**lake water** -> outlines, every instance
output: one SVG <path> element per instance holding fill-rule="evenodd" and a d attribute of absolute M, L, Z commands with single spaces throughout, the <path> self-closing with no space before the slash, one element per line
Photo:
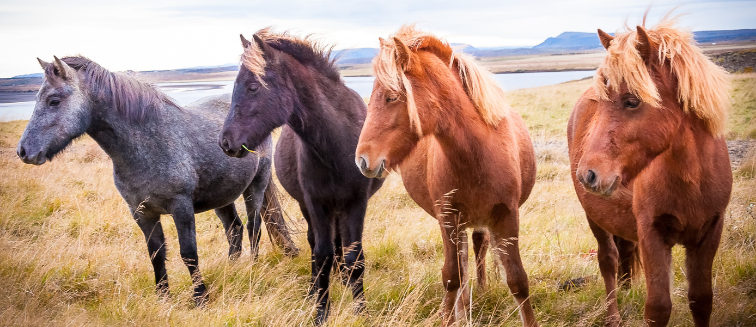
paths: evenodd
<path fill-rule="evenodd" d="M 594 75 L 595 71 L 572 71 L 566 72 L 519 73 L 515 74 L 494 74 L 494 79 L 507 91 L 556 84 L 579 79 Z M 207 96 L 232 93 L 233 81 L 220 81 L 218 82 L 174 83 L 163 83 L 157 84 L 161 90 L 173 98 L 181 105 L 189 104 Z M 21 120 L 29 120 L 35 104 L 34 100 L 21 102 L 0 103 L 0 121 Z M 346 85 L 355 90 L 362 98 L 368 98 L 372 90 L 374 77 L 344 77 Z M 33 100 L 33 92 L 28 99 Z"/>

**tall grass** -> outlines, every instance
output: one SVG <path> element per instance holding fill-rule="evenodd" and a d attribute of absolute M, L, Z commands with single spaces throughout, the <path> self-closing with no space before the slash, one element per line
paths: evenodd
<path fill-rule="evenodd" d="M 306 249 L 298 258 L 287 258 L 264 238 L 259 259 L 253 262 L 247 253 L 233 263 L 227 259 L 227 245 L 219 219 L 210 212 L 197 215 L 199 264 L 211 294 L 208 305 L 202 309 L 192 308 L 190 278 L 177 250 L 177 234 L 170 216 L 163 219 L 168 244 L 170 300 L 160 302 L 154 293 L 153 273 L 142 234 L 113 185 L 111 162 L 90 138 L 84 137 L 52 162 L 39 167 L 22 164 L 15 156 L 15 147 L 26 122 L 0 123 L 0 302 L 0 325 L 226 325 L 291 326 L 312 324 L 315 303 L 305 299 L 310 277 L 310 256 Z M 525 118 L 538 146 L 538 180 L 530 198 L 521 209 L 520 251 L 530 280 L 532 300 L 538 320 L 545 326 L 598 326 L 602 324 L 604 290 L 595 256 L 590 251 L 597 248 L 571 184 L 564 136 L 567 118 L 575 101 L 590 82 L 586 81 L 510 92 L 511 103 Z M 444 260 L 438 223 L 416 206 L 406 193 L 399 176 L 390 175 L 380 192 L 371 199 L 366 218 L 364 244 L 367 261 L 365 280 L 367 311 L 355 316 L 349 292 L 333 277 L 331 326 L 436 326 L 442 293 L 440 269 Z M 732 199 L 727 212 L 724 233 L 714 267 L 715 303 L 712 324 L 724 326 L 756 326 L 756 178 L 745 164 L 736 173 Z M 516 306 L 499 271 L 489 256 L 489 288 L 485 291 L 474 289 L 468 324 L 486 326 L 518 326 L 520 322 Z M 687 306 L 683 248 L 676 247 L 673 253 L 673 313 L 670 325 L 693 325 Z M 731 138 L 750 138 L 753 124 L 738 123 L 754 115 L 753 88 L 736 87 Z M 620 311 L 627 325 L 641 325 L 645 291 L 642 278 L 630 290 L 619 290 Z M 295 241 L 300 248 L 307 249 L 306 226 L 294 201 L 286 196 L 282 204 L 296 230 Z M 589 277 L 585 286 L 561 292 L 558 284 L 577 277 Z M 756 75 L 737 75 L 735 82 L 753 86 Z"/>

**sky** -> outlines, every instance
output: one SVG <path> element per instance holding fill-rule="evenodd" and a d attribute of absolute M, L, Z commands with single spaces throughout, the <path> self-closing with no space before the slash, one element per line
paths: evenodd
<path fill-rule="evenodd" d="M 430 1 L 397 0 L 359 1 L 255 0 L 232 1 L 162 0 L 97 1 L 83 0 L 47 1 L 25 0 L 1 0 L 0 9 L 0 78 L 42 72 L 35 57 L 51 62 L 53 56 L 84 55 L 113 71 L 174 69 L 201 66 L 212 66 L 238 62 L 242 49 L 238 34 L 242 33 L 249 39 L 256 30 L 269 26 L 303 35 L 313 33 L 325 41 L 336 44 L 336 49 L 378 46 L 378 37 L 386 37 L 406 23 L 418 23 L 418 27 L 442 37 L 453 43 L 464 43 L 479 47 L 532 46 L 566 31 L 595 32 L 597 28 L 612 32 L 622 28 L 627 20 L 631 26 L 637 25 L 648 5 L 653 4 L 649 18 L 651 24 L 666 12 L 678 5 L 677 13 L 686 13 L 680 24 L 695 31 L 756 28 L 756 1 L 656 0 L 658 1 L 558 0 Z"/>

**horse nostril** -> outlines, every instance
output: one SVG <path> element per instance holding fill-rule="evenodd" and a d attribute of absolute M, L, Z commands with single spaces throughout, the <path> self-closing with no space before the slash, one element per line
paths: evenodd
<path fill-rule="evenodd" d="M 221 145 L 221 147 L 225 150 L 229 150 L 229 144 L 227 139 L 225 138 L 223 138 Z"/>
<path fill-rule="evenodd" d="M 24 157 L 25 159 L 26 154 L 25 149 L 22 147 L 20 147 L 17 153 L 18 157 L 23 159 Z"/>
<path fill-rule="evenodd" d="M 586 182 L 590 185 L 594 185 L 597 179 L 597 176 L 593 170 L 588 170 L 588 171 L 585 178 Z"/>
<path fill-rule="evenodd" d="M 380 177 L 382 176 L 383 172 L 385 169 L 385 160 L 381 160 L 380 165 L 378 168 L 377 177 L 381 178 Z"/>
<path fill-rule="evenodd" d="M 360 169 L 364 171 L 368 170 L 368 165 L 366 160 L 364 156 L 362 156 L 360 162 Z"/>

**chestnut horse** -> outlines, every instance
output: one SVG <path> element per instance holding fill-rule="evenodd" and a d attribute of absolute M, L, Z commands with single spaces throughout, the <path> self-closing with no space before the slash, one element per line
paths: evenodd
<path fill-rule="evenodd" d="M 708 326 L 712 309 L 712 267 L 722 231 L 724 213 L 730 198 L 732 179 L 727 148 L 723 135 L 730 105 L 728 87 L 725 72 L 714 64 L 695 46 L 691 33 L 677 29 L 668 13 L 656 27 L 648 29 L 641 26 L 613 37 L 598 29 L 599 39 L 609 52 L 594 78 L 594 84 L 578 101 L 570 118 L 567 132 L 573 182 L 591 229 L 598 242 L 599 267 L 605 283 L 608 305 L 607 325 L 616 326 L 621 322 L 617 304 L 616 287 L 618 249 L 612 239 L 613 234 L 629 241 L 637 242 L 646 278 L 645 322 L 651 326 L 663 326 L 668 323 L 671 311 L 670 287 L 671 249 L 676 244 L 682 244 L 686 250 L 686 275 L 689 285 L 688 296 L 690 309 L 696 326 Z"/>
<path fill-rule="evenodd" d="M 369 104 L 367 117 L 361 133 L 355 159 L 363 174 L 369 177 L 386 177 L 387 171 L 399 168 L 408 193 L 424 210 L 438 220 L 443 237 L 445 261 L 442 272 L 445 294 L 442 306 L 442 324 L 453 324 L 465 315 L 463 310 L 470 304 L 467 282 L 467 228 L 474 228 L 473 241 L 480 286 L 485 286 L 485 255 L 488 244 L 487 229 L 493 237 L 494 249 L 505 269 L 508 286 L 521 308 L 521 316 L 526 326 L 538 325 L 529 300 L 528 279 L 520 258 L 518 245 L 519 207 L 528 197 L 534 184 L 536 172 L 534 150 L 525 125 L 520 116 L 505 103 L 504 93 L 487 73 L 469 57 L 454 53 L 446 42 L 432 35 L 418 31 L 412 26 L 404 26 L 389 40 L 381 40 L 381 50 L 373 63 L 376 79 Z"/>

